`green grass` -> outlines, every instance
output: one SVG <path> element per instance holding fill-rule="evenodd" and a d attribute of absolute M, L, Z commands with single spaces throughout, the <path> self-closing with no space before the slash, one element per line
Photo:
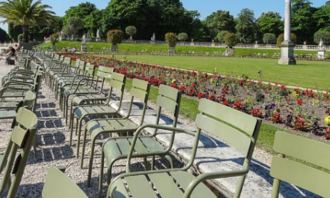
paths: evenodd
<path fill-rule="evenodd" d="M 260 77 L 257 71 L 262 71 L 261 80 L 281 83 L 289 85 L 299 86 L 324 90 L 330 90 L 330 80 L 329 76 L 330 70 L 330 62 L 302 61 L 298 61 L 298 64 L 294 66 L 278 65 L 277 60 L 269 59 L 235 58 L 214 57 L 170 56 L 132 55 L 128 55 L 122 56 L 120 55 L 116 58 L 127 60 L 153 64 L 159 64 L 164 66 L 168 66 L 186 69 L 190 69 L 207 72 L 213 72 L 215 71 L 221 74 L 235 76 L 247 75 L 250 78 L 260 80 Z"/>
<path fill-rule="evenodd" d="M 260 132 L 257 143 L 257 146 L 271 153 L 273 153 L 273 148 L 272 150 L 273 145 L 274 137 L 276 130 L 280 130 L 275 127 L 271 125 L 266 124 L 262 124 Z M 191 120 L 195 120 L 196 116 L 198 112 L 198 100 L 193 98 L 183 96 L 181 100 L 180 112 L 180 116 L 182 116 Z M 153 86 L 150 91 L 149 100 L 155 103 L 157 98 L 158 92 L 158 88 Z M 132 80 L 127 80 L 126 85 L 126 89 L 128 92 L 132 85 Z"/>
<path fill-rule="evenodd" d="M 165 54 L 168 52 L 168 48 L 166 44 L 129 44 L 125 43 L 119 45 L 119 53 L 160 53 Z M 224 48 L 205 47 L 195 46 L 177 46 L 175 51 L 179 54 L 185 54 L 190 53 L 208 55 L 220 55 L 224 53 Z M 244 56 L 252 56 L 258 54 L 265 54 L 271 57 L 275 54 L 279 54 L 281 50 L 277 49 L 256 49 L 252 48 L 248 49 L 238 48 L 235 51 L 235 56 L 239 57 Z M 102 42 L 87 42 L 88 51 L 97 52 L 102 51 L 111 47 L 110 43 Z M 81 42 L 73 41 L 64 41 L 57 43 L 57 49 L 69 48 L 73 48 L 80 49 L 81 45 Z M 311 51 L 297 50 L 294 52 L 298 55 L 307 55 L 316 56 L 316 51 Z M 50 49 L 52 44 L 48 43 L 44 43 L 38 46 L 44 49 Z M 330 56 L 330 52 L 328 52 L 328 56 Z"/>

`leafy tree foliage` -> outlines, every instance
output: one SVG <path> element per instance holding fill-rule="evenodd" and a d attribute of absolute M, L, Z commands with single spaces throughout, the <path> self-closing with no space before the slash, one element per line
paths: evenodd
<path fill-rule="evenodd" d="M 321 29 L 317 31 L 314 35 L 314 41 L 315 43 L 319 43 L 322 38 L 324 44 L 329 45 L 330 43 L 330 27 L 327 28 Z"/>
<path fill-rule="evenodd" d="M 248 9 L 243 9 L 240 13 L 236 22 L 237 24 L 236 23 L 237 36 L 239 40 L 239 42 L 244 43 L 251 43 L 255 41 L 256 37 L 256 25 L 255 20 L 254 13 L 252 10 Z"/>
<path fill-rule="evenodd" d="M 179 33 L 177 37 L 178 40 L 181 41 L 187 41 L 189 39 L 189 35 L 187 33 L 183 32 L 181 33 Z"/>
<path fill-rule="evenodd" d="M 279 35 L 283 30 L 283 22 L 281 17 L 279 13 L 273 12 L 265 12 L 267 13 L 262 13 L 260 17 L 256 21 L 259 32 L 263 35 L 267 33 L 272 33 L 276 35 Z M 275 39 L 276 41 L 276 38 Z"/>
<path fill-rule="evenodd" d="M 313 13 L 317 10 L 311 6 L 311 2 L 308 0 L 293 0 L 292 3 L 292 30 L 297 36 L 297 43 L 301 43 L 305 41 L 310 42 L 312 42 L 313 38 L 313 34 L 316 30 L 316 25 L 314 20 L 313 19 Z"/>
<path fill-rule="evenodd" d="M 81 37 L 81 36 L 83 33 L 84 27 L 82 19 L 77 17 L 71 17 L 67 23 L 64 27 L 64 33 L 69 36 L 77 36 Z"/>
<path fill-rule="evenodd" d="M 218 33 L 222 31 L 227 31 L 234 32 L 235 30 L 235 24 L 234 17 L 227 11 L 218 10 L 218 11 L 212 13 L 211 15 L 206 18 L 205 23 L 206 27 L 210 30 L 211 36 L 213 38 L 215 38 Z"/>
<path fill-rule="evenodd" d="M 275 44 L 276 42 L 276 35 L 273 33 L 265 33 L 263 36 L 263 42 L 266 44 Z"/>
<path fill-rule="evenodd" d="M 27 0 L 10 0 L 6 1 L 0 1 L 0 16 L 4 18 L 6 23 L 11 24 L 15 26 L 20 26 L 24 35 L 24 40 L 27 41 L 29 40 L 28 33 L 30 27 L 45 25 L 51 24 L 54 18 L 54 12 L 50 11 L 50 6 L 41 3 L 41 1 Z"/>
<path fill-rule="evenodd" d="M 330 3 L 320 7 L 317 11 L 315 11 L 313 15 L 313 19 L 316 23 L 316 29 L 322 29 L 320 28 L 330 27 Z"/>
<path fill-rule="evenodd" d="M 165 33 L 169 31 L 176 32 L 188 32 L 193 34 L 197 34 L 195 30 L 199 30 L 198 16 L 200 15 L 195 11 L 187 11 L 179 0 L 112 0 L 104 11 L 102 22 L 102 26 L 103 32 L 109 29 L 115 28 L 124 29 L 128 25 L 133 25 L 139 30 L 137 33 L 136 38 L 149 40 L 154 32 L 158 39 L 163 39 Z"/>

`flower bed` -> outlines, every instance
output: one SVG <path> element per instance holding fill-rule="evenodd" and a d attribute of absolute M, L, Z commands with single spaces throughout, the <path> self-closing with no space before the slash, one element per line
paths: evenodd
<path fill-rule="evenodd" d="M 154 65 L 122 61 L 99 57 L 84 55 L 79 58 L 98 65 L 104 65 L 114 67 L 116 72 L 122 73 L 131 78 L 136 78 L 145 80 L 156 86 L 163 84 L 169 85 L 178 89 L 188 96 L 200 98 L 206 98 L 218 102 L 260 118 L 300 131 L 313 133 L 318 136 L 323 136 L 327 139 L 330 139 L 330 101 L 330 96 L 329 92 L 318 92 L 308 89 L 290 89 L 283 85 L 277 85 L 267 84 L 249 80 L 246 76 L 240 79 L 224 77 L 216 73 L 212 74 L 201 72 L 185 70 Z M 75 59 L 78 55 L 69 55 Z"/>

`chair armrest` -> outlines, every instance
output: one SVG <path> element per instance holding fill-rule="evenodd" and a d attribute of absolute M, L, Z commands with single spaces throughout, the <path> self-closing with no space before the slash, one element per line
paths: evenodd
<path fill-rule="evenodd" d="M 190 167 L 192 164 L 195 157 L 195 155 L 197 148 L 199 137 L 200 131 L 194 132 L 188 131 L 183 129 L 172 127 L 160 125 L 146 124 L 148 125 L 144 125 L 138 128 L 134 134 L 133 140 L 131 144 L 130 150 L 127 158 L 126 171 L 126 172 L 130 172 L 130 166 L 132 157 L 134 153 L 134 149 L 138 138 L 143 131 L 144 129 L 149 128 L 159 129 L 169 131 L 173 133 L 171 141 L 169 146 L 168 151 L 172 148 L 175 136 L 173 135 L 176 133 L 184 133 L 195 136 L 196 137 L 195 140 L 193 149 L 193 153 L 192 158 L 188 164 L 186 168 Z M 156 155 L 161 154 L 163 153 L 156 152 L 154 153 L 148 153 L 151 155 Z"/>
<path fill-rule="evenodd" d="M 241 176 L 247 174 L 249 170 L 249 167 L 248 167 L 241 170 L 233 171 L 225 171 L 210 173 L 205 173 L 198 176 L 189 184 L 184 193 L 183 198 L 190 198 L 191 195 L 195 188 L 202 182 L 207 181 L 205 180 L 224 178 Z"/>

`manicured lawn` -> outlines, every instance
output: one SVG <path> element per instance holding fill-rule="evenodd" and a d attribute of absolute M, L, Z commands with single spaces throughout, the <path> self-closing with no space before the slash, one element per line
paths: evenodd
<path fill-rule="evenodd" d="M 330 62 L 302 61 L 298 61 L 298 65 L 292 66 L 278 65 L 277 60 L 269 59 L 235 58 L 214 57 L 172 56 L 160 56 L 142 55 L 134 56 L 136 55 L 123 56 L 117 55 L 117 58 L 127 60 L 161 65 L 208 72 L 213 72 L 215 71 L 221 74 L 237 76 L 246 75 L 252 79 L 283 83 L 289 85 L 299 86 L 324 90 L 330 90 L 330 76 L 329 78 L 330 70 Z M 258 72 L 261 71 L 261 79 Z"/>
<path fill-rule="evenodd" d="M 119 45 L 119 53 L 144 53 L 148 54 L 152 53 L 157 54 L 168 54 L 168 46 L 165 44 L 146 44 L 124 43 Z M 218 56 L 222 55 L 225 49 L 223 48 L 206 47 L 194 46 L 177 46 L 175 51 L 179 54 L 191 54 L 214 55 Z M 268 57 L 278 56 L 281 50 L 277 49 L 266 49 L 244 48 L 237 48 L 234 55 L 237 57 L 248 56 L 265 55 Z M 87 48 L 89 52 L 94 52 L 109 51 L 111 44 L 104 42 L 87 42 Z M 75 41 L 63 41 L 56 44 L 57 49 L 60 50 L 64 48 L 75 48 L 79 50 L 81 46 L 81 42 Z M 311 51 L 297 50 L 294 52 L 298 55 L 316 56 L 316 51 Z M 38 46 L 44 49 L 51 49 L 51 43 L 44 43 Z M 330 52 L 327 52 L 329 57 L 330 56 Z"/>
<path fill-rule="evenodd" d="M 280 129 L 278 129 L 271 125 L 266 124 L 262 124 L 261 130 L 259 136 L 257 143 L 257 146 L 269 152 L 270 152 L 274 151 L 272 150 L 275 132 Z M 195 118 L 198 112 L 198 100 L 190 97 L 183 96 L 181 101 L 180 114 L 182 116 L 191 120 L 195 120 Z M 158 92 L 158 88 L 153 86 L 151 89 L 150 96 L 150 100 L 155 103 L 157 98 Z M 129 91 L 132 81 L 128 80 L 126 85 L 126 89 Z"/>

